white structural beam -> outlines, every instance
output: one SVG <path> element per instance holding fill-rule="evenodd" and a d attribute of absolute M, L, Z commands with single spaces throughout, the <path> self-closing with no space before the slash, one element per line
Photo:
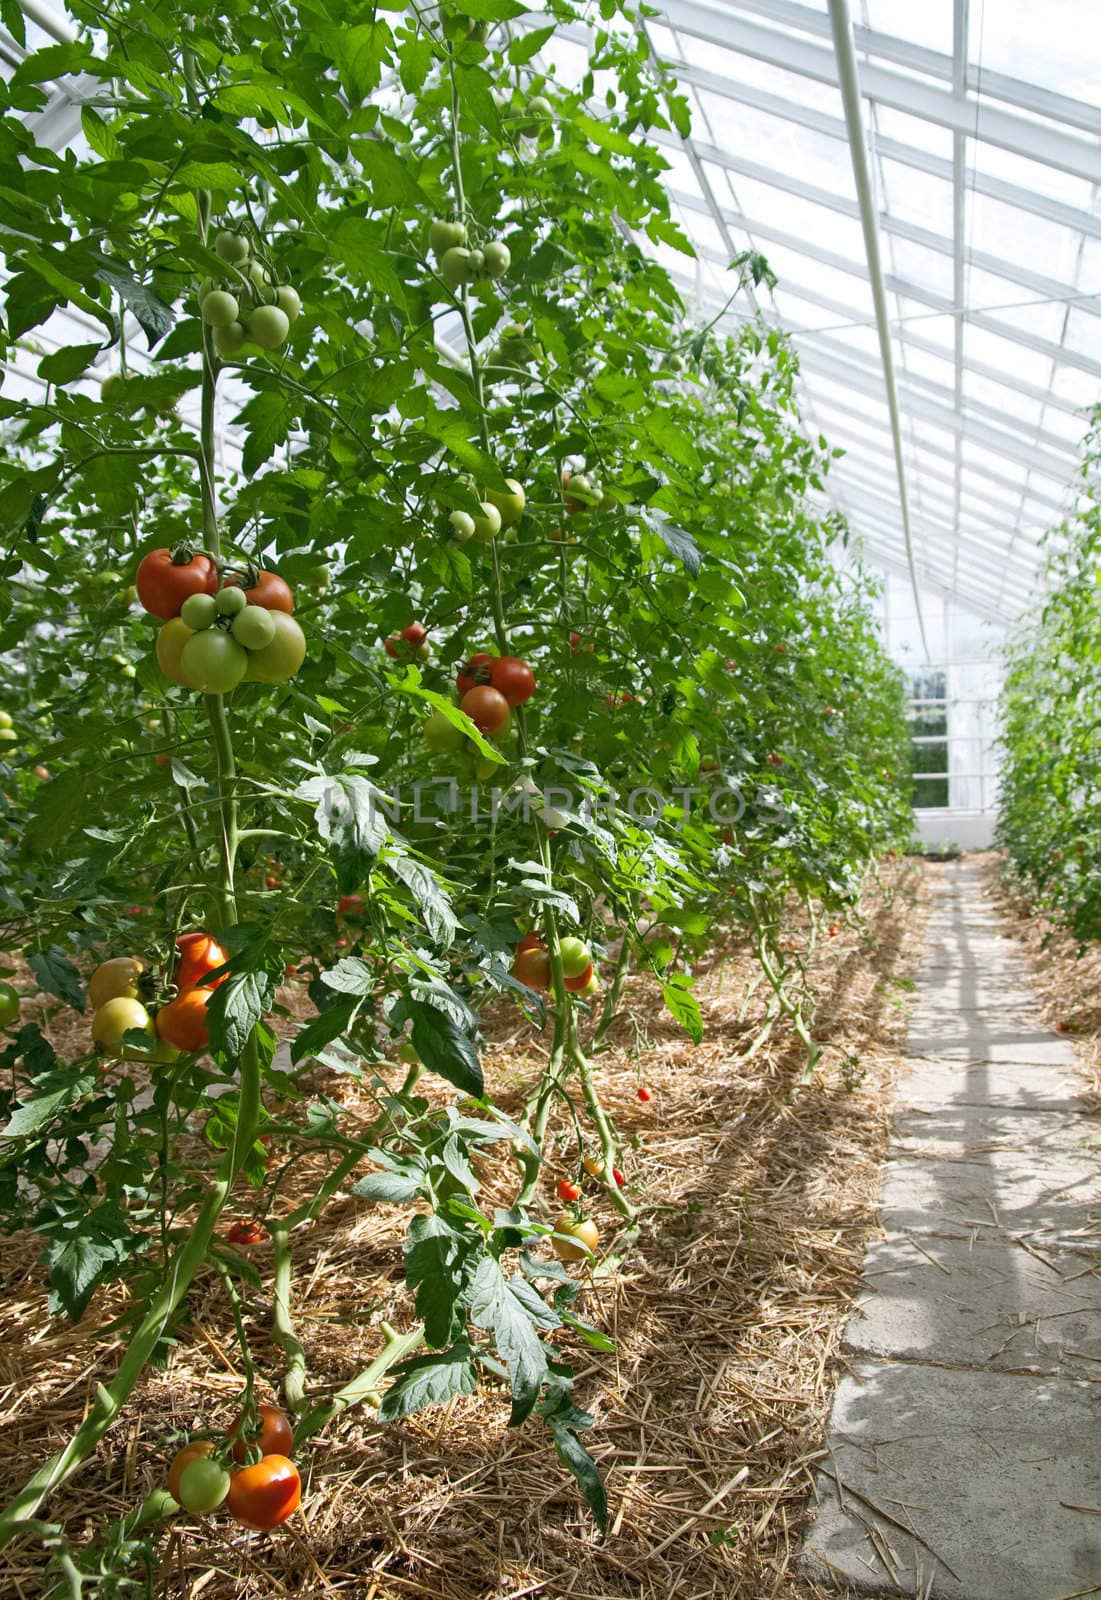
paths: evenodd
<path fill-rule="evenodd" d="M 976 90 L 1027 112 L 1080 128 L 1089 133 L 1101 134 L 1101 107 L 986 68 L 968 67 L 964 54 L 965 71 L 961 78 L 957 75 L 958 49 L 951 56 L 866 26 L 854 24 L 854 35 L 858 50 L 914 71 L 950 82 L 958 92 Z M 741 8 L 777 23 L 829 39 L 829 27 L 825 14 L 793 0 L 740 0 Z"/>
<path fill-rule="evenodd" d="M 915 75 L 894 70 L 869 59 L 860 72 L 862 93 L 879 104 L 1015 152 L 1027 151 L 1031 159 L 1094 182 L 1101 182 L 1101 147 L 1094 138 L 1069 132 L 990 104 L 985 96 L 969 93 L 960 94 Z M 697 0 L 665 0 L 663 10 L 671 27 L 790 73 L 796 73 L 844 92 L 837 50 L 747 20 L 730 6 L 708 6 Z"/>

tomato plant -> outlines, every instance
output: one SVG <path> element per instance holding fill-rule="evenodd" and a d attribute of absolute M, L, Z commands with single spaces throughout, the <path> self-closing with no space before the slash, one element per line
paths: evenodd
<path fill-rule="evenodd" d="M 793 350 L 754 317 L 748 291 L 772 280 L 759 256 L 740 257 L 731 282 L 739 317 L 700 326 L 644 240 L 687 255 L 661 179 L 659 142 L 688 116 L 687 99 L 643 51 L 634 12 L 608 4 L 590 65 L 573 88 L 524 52 L 524 33 L 458 11 L 397 6 L 361 26 L 332 5 L 259 9 L 230 0 L 200 48 L 177 42 L 140 6 L 121 0 L 71 46 L 31 52 L 0 86 L 7 250 L 5 357 L 25 363 L 47 321 L 51 348 L 9 401 L 0 456 L 6 580 L 0 595 L 5 705 L 0 764 L 0 952 L 23 956 L 50 1001 L 92 1013 L 77 1048 L 59 1053 L 37 1022 L 12 1030 L 0 1049 L 0 1110 L 23 1130 L 0 1155 L 8 1225 L 40 1233 L 52 1306 L 77 1322 L 97 1294 L 122 1286 L 125 1350 L 95 1406 L 0 1516 L 4 1544 L 95 1450 L 167 1339 L 185 1337 L 196 1274 L 235 1323 L 237 1284 L 271 1276 L 270 1382 L 295 1418 L 299 1461 L 324 1425 L 307 1405 L 306 1353 L 290 1328 L 291 1230 L 309 1230 L 335 1193 L 407 1208 L 405 1333 L 377 1329 L 381 1427 L 504 1372 L 514 1426 L 538 1416 L 602 1526 L 607 1509 L 564 1357 L 550 1344 L 562 1269 L 532 1253 L 548 1222 L 541 1173 L 553 1115 L 570 1104 L 600 1220 L 567 1216 L 551 1249 L 569 1264 L 633 1209 L 620 1178 L 621 1140 L 591 1059 L 640 970 L 653 978 L 677 1026 L 703 1037 L 694 973 L 709 940 L 736 927 L 813 1068 L 817 1050 L 787 918 L 794 899 L 822 926 L 853 905 L 878 853 L 908 836 L 901 680 L 879 648 L 867 576 L 830 558 L 844 528 L 810 497 L 831 456 L 798 422 Z M 546 1029 L 546 1062 L 508 1115 L 482 1072 L 484 1010 L 509 1003 Z M 301 1490 L 284 1449 L 232 1474 L 228 1508 L 249 1527 L 277 1526 Z M 103 78 L 65 159 L 37 146 L 33 110 Z M 249 1182 L 271 1246 L 250 1262 L 223 1246 L 252 1241 L 260 1224 L 224 1222 Z M 509 1176 L 508 1209 L 487 1213 L 473 1173 L 494 1153 Z M 418 788 L 429 777 L 462 795 L 461 823 L 424 814 Z M 55 1153 L 94 1142 L 107 1152 L 76 1184 Z M 240 1318 L 241 1409 L 252 1412 L 251 1322 Z M 546 26 L 580 28 L 596 11 L 554 0 Z M 379 1116 L 368 1141 L 345 1098 L 349 1082 Z M 293 1209 L 279 1174 L 306 1170 L 315 1186 Z M 664 798 L 644 819 L 619 801 L 641 789 Z M 471 1315 L 470 1283 L 512 1317 Z M 431 1266 L 416 1246 L 426 1225 L 447 1241 Z M 76 311 L 78 340 L 53 349 L 53 325 Z M 481 811 L 464 805 L 478 783 L 502 802 Z M 111 1055 L 108 1112 L 95 1044 Z M 324 1115 L 296 1098 L 308 1072 Z"/>

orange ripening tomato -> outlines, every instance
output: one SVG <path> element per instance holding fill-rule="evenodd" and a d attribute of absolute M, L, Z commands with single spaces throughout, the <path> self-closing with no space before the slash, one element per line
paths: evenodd
<path fill-rule="evenodd" d="M 232 1475 L 226 1506 L 232 1516 L 243 1526 L 258 1531 L 270 1530 L 285 1521 L 296 1510 L 301 1498 L 301 1482 L 297 1469 L 290 1460 L 280 1454 L 273 1454 L 250 1466 L 244 1467 Z"/>
<path fill-rule="evenodd" d="M 180 1051 L 193 1052 L 206 1048 L 209 1043 L 206 1009 L 212 992 L 208 989 L 191 989 L 183 992 L 156 1014 L 155 1023 L 158 1036 Z"/>
<path fill-rule="evenodd" d="M 179 957 L 175 980 L 177 988 L 181 993 L 195 988 L 215 988 L 225 981 L 225 977 L 207 983 L 208 975 L 226 963 L 228 955 L 224 948 L 205 930 L 194 930 L 181 934 L 176 942 Z"/>
<path fill-rule="evenodd" d="M 510 721 L 509 701 L 498 690 L 488 685 L 478 685 L 463 694 L 459 708 L 468 716 L 480 732 L 491 736 L 502 731 Z"/>
<path fill-rule="evenodd" d="M 544 947 L 544 939 L 540 933 L 533 931 L 527 933 L 517 942 L 516 949 L 517 953 L 530 949 Z"/>
<path fill-rule="evenodd" d="M 524 950 L 517 950 L 511 971 L 513 977 L 530 988 L 538 990 L 545 990 L 550 987 L 551 975 L 551 963 L 548 951 L 541 947 L 530 947 Z"/>
<path fill-rule="evenodd" d="M 259 570 L 257 583 L 244 591 L 249 604 L 270 610 L 293 614 L 294 608 L 293 592 L 283 578 L 274 572 Z M 232 574 L 225 578 L 225 587 L 240 587 L 240 580 Z"/>
<path fill-rule="evenodd" d="M 574 977 L 565 977 L 563 981 L 566 990 L 572 992 L 580 992 L 585 990 L 593 977 L 593 965 L 591 961 L 581 974 Z"/>
<path fill-rule="evenodd" d="M 236 1420 L 231 1429 L 227 1430 L 227 1439 L 232 1443 L 234 1460 L 243 1463 L 247 1460 L 247 1446 L 256 1446 L 263 1456 L 288 1456 L 293 1444 L 293 1429 L 287 1414 L 278 1407 L 268 1404 L 262 1404 L 258 1406 L 259 1428 L 242 1435 L 241 1431 L 244 1420 L 243 1412 Z"/>

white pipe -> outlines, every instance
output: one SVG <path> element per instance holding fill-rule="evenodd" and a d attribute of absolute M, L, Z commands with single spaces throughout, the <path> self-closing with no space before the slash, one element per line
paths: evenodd
<path fill-rule="evenodd" d="M 19 0 L 19 7 L 27 18 L 60 43 L 74 42 L 78 36 L 76 30 L 67 19 L 40 0 Z"/>
<path fill-rule="evenodd" d="M 880 249 L 877 211 L 866 142 L 853 27 L 848 0 L 829 0 L 829 12 L 853 170 L 859 203 L 869 277 L 874 306 L 896 464 L 900 507 L 908 566 L 920 633 L 927 657 L 929 650 L 916 574 L 898 398 L 892 350 L 884 273 Z"/>

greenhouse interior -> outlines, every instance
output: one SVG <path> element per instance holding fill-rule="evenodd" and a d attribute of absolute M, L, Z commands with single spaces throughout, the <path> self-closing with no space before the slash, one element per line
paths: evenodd
<path fill-rule="evenodd" d="M 200 8 L 154 0 L 0 1 L 0 1600 L 668 1600 L 1080 1600 L 1101 1593 L 1101 1131 L 1101 11 L 1084 0 L 660 0 L 451 0 Z"/>

